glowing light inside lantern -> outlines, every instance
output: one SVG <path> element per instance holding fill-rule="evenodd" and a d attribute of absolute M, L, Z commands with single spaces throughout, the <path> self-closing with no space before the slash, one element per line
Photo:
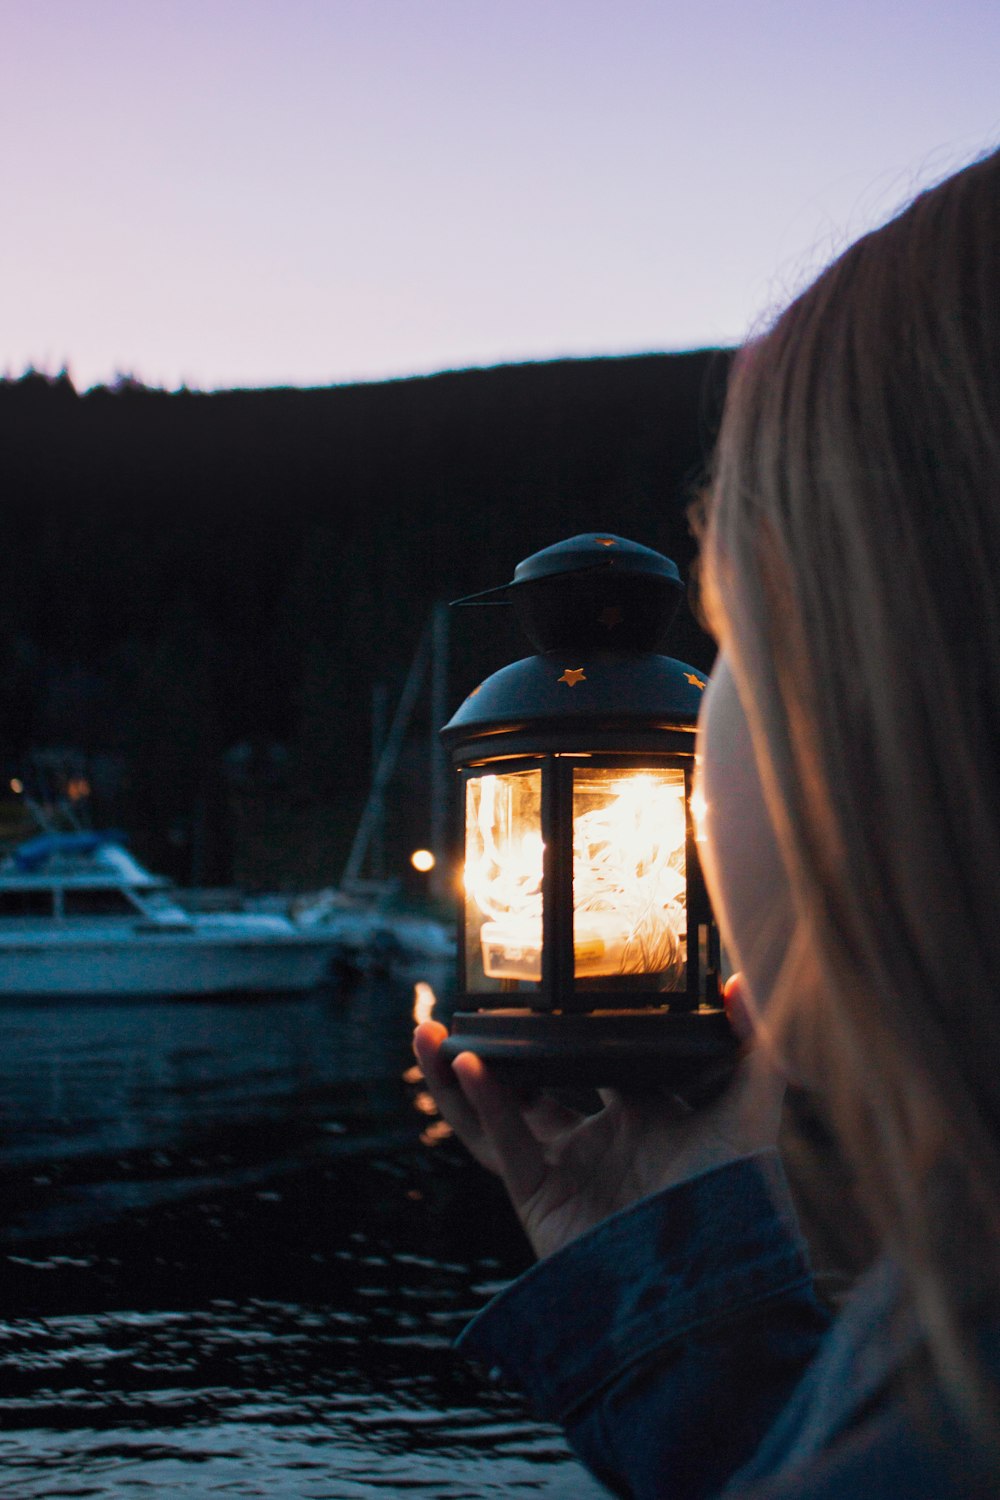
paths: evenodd
<path fill-rule="evenodd" d="M 466 816 L 467 957 L 471 974 L 495 981 L 514 979 L 537 981 L 540 977 L 542 926 L 542 885 L 544 846 L 541 834 L 541 772 L 533 770 L 477 777 L 468 782 Z"/>
<path fill-rule="evenodd" d="M 577 979 L 649 975 L 659 990 L 683 987 L 686 961 L 686 824 L 684 774 L 675 767 L 638 771 L 574 769 L 573 824 L 574 954 Z M 469 918 L 467 955 L 487 980 L 537 982 L 541 978 L 543 845 L 539 828 L 540 782 L 537 771 L 478 777 L 468 785 L 465 879 Z"/>
<path fill-rule="evenodd" d="M 420 873 L 426 873 L 432 870 L 436 864 L 436 860 L 432 851 L 423 848 L 413 851 L 410 857 L 411 866 Z"/>
<path fill-rule="evenodd" d="M 686 831 L 683 771 L 666 768 L 653 771 L 576 770 L 574 777 L 574 935 L 575 969 L 578 978 L 620 975 L 656 975 L 656 987 L 673 989 L 682 986 L 686 961 Z"/>

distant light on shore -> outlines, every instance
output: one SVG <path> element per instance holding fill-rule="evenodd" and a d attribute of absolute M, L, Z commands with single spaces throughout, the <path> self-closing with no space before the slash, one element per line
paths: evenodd
<path fill-rule="evenodd" d="M 429 850 L 425 849 L 417 849 L 411 855 L 410 860 L 413 868 L 422 873 L 426 873 L 433 869 L 436 863 L 435 855 Z"/>

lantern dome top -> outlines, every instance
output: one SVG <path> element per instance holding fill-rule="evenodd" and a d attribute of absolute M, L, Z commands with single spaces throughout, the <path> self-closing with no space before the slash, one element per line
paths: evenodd
<path fill-rule="evenodd" d="M 668 579 L 679 588 L 681 582 L 678 570 L 672 560 L 650 548 L 611 533 L 582 533 L 540 550 L 518 564 L 512 581 L 514 585 L 591 569 L 607 569 L 619 574 L 651 576 Z"/>
<path fill-rule="evenodd" d="M 587 532 L 546 547 L 518 563 L 510 583 L 455 601 L 461 605 L 513 604 L 521 626 L 538 651 L 588 647 L 618 650 L 655 650 L 669 628 L 684 588 L 676 564 L 658 551 L 608 532 Z"/>
<path fill-rule="evenodd" d="M 466 604 L 513 604 L 517 617 L 539 655 L 506 666 L 475 688 L 440 734 L 458 763 L 488 746 L 490 754 L 536 753 L 540 748 L 568 753 L 663 749 L 672 736 L 691 741 L 705 684 L 704 675 L 659 651 L 683 591 L 677 565 L 652 549 L 609 533 L 594 532 L 576 536 L 536 553 L 519 563 L 509 584 L 456 602 Z"/>
<path fill-rule="evenodd" d="M 680 588 L 681 580 L 675 562 L 655 550 L 609 532 L 588 532 L 566 539 L 542 549 L 517 564 L 513 578 L 509 583 L 454 601 L 458 605 L 486 604 L 507 602 L 510 590 L 520 584 L 598 568 L 624 573 L 665 578 Z"/>

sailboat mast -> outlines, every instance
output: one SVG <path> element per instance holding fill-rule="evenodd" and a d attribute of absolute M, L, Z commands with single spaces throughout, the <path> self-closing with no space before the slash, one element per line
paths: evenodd
<path fill-rule="evenodd" d="M 449 771 L 446 753 L 438 733 L 448 718 L 447 689 L 447 671 L 449 620 L 448 605 L 440 601 L 432 608 L 431 627 L 430 739 L 429 749 L 430 769 L 430 845 L 435 861 L 431 876 L 431 890 L 436 899 L 447 896 Z"/>
<path fill-rule="evenodd" d="M 430 888 L 435 896 L 447 896 L 449 770 L 445 752 L 439 738 L 439 730 L 448 717 L 447 694 L 448 605 L 440 602 L 434 606 L 419 643 L 388 733 L 384 731 L 385 718 L 384 697 L 380 698 L 378 684 L 373 697 L 373 735 L 378 751 L 368 799 L 357 829 L 341 881 L 341 889 L 356 889 L 367 857 L 377 878 L 384 859 L 383 833 L 386 789 L 394 772 L 416 702 L 430 668 L 430 743 L 429 747 L 430 847 L 435 859 Z"/>

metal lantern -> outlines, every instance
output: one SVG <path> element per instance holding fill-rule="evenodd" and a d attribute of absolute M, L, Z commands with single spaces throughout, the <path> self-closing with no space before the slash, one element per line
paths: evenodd
<path fill-rule="evenodd" d="M 695 728 L 705 675 L 658 652 L 683 590 L 676 564 L 651 549 L 611 534 L 587 533 L 548 547 L 517 565 L 512 583 L 458 603 L 511 603 L 537 654 L 497 671 L 472 692 L 440 733 L 463 780 L 465 901 L 460 921 L 458 996 L 445 1056 L 469 1050 L 520 1080 L 604 1085 L 657 1082 L 674 1088 L 721 1071 L 735 1044 L 720 998 L 720 943 L 700 868 L 697 794 L 693 785 Z"/>

